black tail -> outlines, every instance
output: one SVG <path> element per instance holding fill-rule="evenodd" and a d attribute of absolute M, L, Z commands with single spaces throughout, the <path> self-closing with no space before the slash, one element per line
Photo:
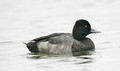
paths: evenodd
<path fill-rule="evenodd" d="M 37 42 L 32 42 L 32 41 L 28 43 L 23 42 L 27 47 L 29 50 L 29 51 L 34 52 L 39 52 L 37 45 Z"/>
<path fill-rule="evenodd" d="M 24 42 L 23 42 L 22 43 L 26 45 L 28 44 Z"/>

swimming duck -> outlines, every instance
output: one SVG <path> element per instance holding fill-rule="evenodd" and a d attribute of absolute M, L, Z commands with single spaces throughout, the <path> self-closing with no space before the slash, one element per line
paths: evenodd
<path fill-rule="evenodd" d="M 72 53 L 77 52 L 92 50 L 96 47 L 95 46 L 93 42 L 90 38 L 86 37 L 88 35 L 92 33 L 100 33 L 100 31 L 97 31 L 93 29 L 91 29 L 91 25 L 90 24 L 87 20 L 81 19 L 79 20 L 77 20 L 73 28 L 72 34 L 70 33 L 54 33 L 49 35 L 36 38 L 32 40 L 28 43 L 26 43 L 26 45 L 29 50 L 29 51 L 34 52 L 46 53 L 49 54 L 49 53 L 54 54 L 68 54 Z"/>

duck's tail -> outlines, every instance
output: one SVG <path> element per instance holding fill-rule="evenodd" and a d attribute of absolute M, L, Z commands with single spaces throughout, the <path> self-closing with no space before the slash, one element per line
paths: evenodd
<path fill-rule="evenodd" d="M 38 48 L 37 47 L 37 43 L 35 42 L 31 42 L 33 41 L 27 43 L 23 42 L 22 43 L 26 45 L 26 47 L 30 50 L 28 51 L 35 52 L 39 52 Z"/>
<path fill-rule="evenodd" d="M 22 43 L 26 45 L 29 43 L 23 42 Z"/>

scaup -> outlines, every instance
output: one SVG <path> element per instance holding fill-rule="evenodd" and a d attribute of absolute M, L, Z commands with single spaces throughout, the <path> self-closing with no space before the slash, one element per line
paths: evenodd
<path fill-rule="evenodd" d="M 90 24 L 87 20 L 81 19 L 79 20 L 77 20 L 73 28 L 72 34 L 70 33 L 55 33 L 45 36 L 36 38 L 32 40 L 28 43 L 26 43 L 28 49 L 32 52 L 48 53 L 57 54 L 67 54 L 71 53 L 84 51 L 89 50 L 91 50 L 95 48 L 95 46 L 93 42 L 90 38 L 86 37 L 88 34 L 95 33 L 100 33 L 100 31 L 97 31 L 93 29 L 91 29 L 91 25 Z"/>

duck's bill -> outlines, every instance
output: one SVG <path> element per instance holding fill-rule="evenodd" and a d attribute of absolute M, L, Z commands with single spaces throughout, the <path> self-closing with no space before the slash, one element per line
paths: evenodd
<path fill-rule="evenodd" d="M 102 32 L 97 30 L 91 29 L 90 33 L 100 33 Z"/>

